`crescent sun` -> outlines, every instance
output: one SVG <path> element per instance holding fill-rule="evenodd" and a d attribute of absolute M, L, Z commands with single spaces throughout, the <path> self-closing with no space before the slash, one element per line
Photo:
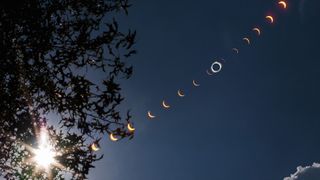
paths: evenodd
<path fill-rule="evenodd" d="M 237 55 L 239 53 L 239 49 L 235 48 L 232 48 L 232 49 Z"/>
<path fill-rule="evenodd" d="M 253 31 L 257 32 L 257 33 L 260 37 L 261 33 L 261 30 L 260 29 L 256 27 L 257 28 L 253 28 Z"/>
<path fill-rule="evenodd" d="M 98 144 L 96 143 L 92 143 L 91 145 L 91 149 L 94 151 L 99 151 L 100 149 Z"/>
<path fill-rule="evenodd" d="M 266 19 L 270 21 L 270 23 L 273 23 L 274 22 L 274 18 L 272 16 L 268 15 L 267 17 L 266 15 Z"/>
<path fill-rule="evenodd" d="M 169 106 L 165 101 L 165 100 L 162 101 L 162 105 L 165 109 L 169 109 L 170 108 L 170 104 Z"/>
<path fill-rule="evenodd" d="M 209 76 L 213 75 L 210 71 L 212 70 L 206 70 L 206 72 Z"/>
<path fill-rule="evenodd" d="M 127 126 L 128 130 L 131 132 L 135 131 L 135 128 L 131 125 L 133 124 L 128 123 Z"/>
<path fill-rule="evenodd" d="M 153 119 L 157 116 L 152 115 L 151 111 L 149 111 L 148 110 L 147 115 L 150 119 Z"/>
<path fill-rule="evenodd" d="M 194 79 L 192 82 L 195 87 L 199 87 L 201 85 L 195 81 Z"/>
<path fill-rule="evenodd" d="M 249 38 L 246 37 L 242 39 L 245 41 L 246 41 L 246 42 L 249 46 L 251 43 Z"/>
<path fill-rule="evenodd" d="M 110 133 L 109 137 L 111 141 L 115 141 L 113 142 L 118 141 L 118 138 L 115 137 L 114 134 Z"/>
<path fill-rule="evenodd" d="M 186 95 L 182 92 L 184 91 L 178 90 L 177 93 L 179 97 L 184 97 Z"/>
<path fill-rule="evenodd" d="M 279 1 L 278 4 L 281 5 L 285 10 L 287 7 L 287 3 L 284 1 Z"/>

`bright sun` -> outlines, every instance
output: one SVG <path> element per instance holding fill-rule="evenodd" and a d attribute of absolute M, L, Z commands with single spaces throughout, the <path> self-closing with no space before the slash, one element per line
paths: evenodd
<path fill-rule="evenodd" d="M 56 162 L 55 159 L 56 154 L 51 145 L 47 134 L 44 130 L 41 130 L 40 135 L 40 139 L 38 149 L 34 149 L 34 160 L 40 168 L 49 169 L 51 165 L 55 163 Z"/>
<path fill-rule="evenodd" d="M 55 162 L 54 156 L 55 158 L 55 153 L 52 151 L 50 147 L 38 147 L 40 148 L 35 150 L 35 155 L 34 159 L 38 165 L 44 168 L 48 168 L 49 166 Z"/>

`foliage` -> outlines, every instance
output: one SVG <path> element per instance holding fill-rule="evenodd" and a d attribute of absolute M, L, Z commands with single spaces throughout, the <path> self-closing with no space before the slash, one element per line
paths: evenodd
<path fill-rule="evenodd" d="M 61 179 L 65 171 L 72 172 L 74 179 L 85 179 L 94 161 L 101 159 L 88 147 L 93 140 L 99 141 L 102 135 L 113 133 L 121 138 L 134 137 L 126 128 L 131 119 L 129 112 L 123 118 L 119 106 L 124 99 L 121 93 L 120 80 L 129 78 L 132 73 L 132 67 L 126 62 L 127 58 L 136 53 L 133 48 L 136 33 L 129 30 L 125 33 L 120 31 L 116 18 L 116 14 L 123 13 L 127 14 L 130 6 L 128 0 L 30 0 L 13 4 L 2 3 L 0 7 L 0 102 L 0 164 L 1 175 L 7 179 L 30 179 L 30 176 L 35 176 L 39 179 L 46 179 L 48 175 L 35 172 L 34 164 L 27 162 L 32 154 L 25 146 L 37 147 L 38 129 L 45 126 L 53 139 L 55 149 L 60 152 L 69 149 L 57 158 L 65 168 L 54 168 L 51 173 L 54 179 Z M 57 126 L 48 126 L 55 123 L 48 119 L 48 114 L 55 113 L 60 130 L 56 131 Z"/>

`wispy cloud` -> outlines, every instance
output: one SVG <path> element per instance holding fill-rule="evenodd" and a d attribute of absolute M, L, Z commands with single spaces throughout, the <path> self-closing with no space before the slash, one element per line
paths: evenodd
<path fill-rule="evenodd" d="M 320 180 L 320 164 L 318 163 L 313 163 L 313 165 L 311 166 L 302 167 L 302 166 L 297 167 L 297 171 L 293 174 L 290 175 L 290 177 L 285 177 L 284 180 Z"/>

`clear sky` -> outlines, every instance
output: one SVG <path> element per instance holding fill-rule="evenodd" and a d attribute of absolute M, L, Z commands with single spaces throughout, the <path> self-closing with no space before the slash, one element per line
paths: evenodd
<path fill-rule="evenodd" d="M 103 147 L 104 159 L 96 163 L 97 167 L 91 171 L 90 180 L 236 180 L 272 180 L 281 179 L 295 172 L 298 165 L 306 166 L 319 161 L 320 143 L 319 139 L 320 119 L 319 103 L 320 99 L 320 44 L 320 0 L 288 0 L 289 4 L 288 10 L 284 11 L 277 6 L 277 1 L 237 0 L 220 1 L 214 0 L 200 0 L 196 1 L 186 0 L 161 0 L 156 1 L 144 0 L 135 0 L 127 18 L 121 20 L 120 24 L 136 29 L 138 33 L 137 44 L 138 54 L 129 60 L 134 66 L 134 76 L 123 84 L 126 100 L 124 107 L 132 110 L 137 131 L 135 138 L 131 141 L 111 142 L 105 137 Z M 209 77 L 204 72 L 216 58 L 224 58 L 222 71 L 218 75 Z M 274 15 L 276 22 L 272 25 L 267 24 L 264 18 L 267 13 Z M 165 98 L 173 107 L 169 110 L 163 110 L 159 104 Z M 258 39 L 250 30 L 255 26 L 261 27 L 262 33 Z M 148 121 L 145 113 L 151 109 L 158 118 Z M 248 47 L 240 40 L 245 36 L 252 37 L 252 44 Z M 176 95 L 177 89 L 183 89 L 187 97 L 179 99 Z M 198 89 L 191 86 L 192 79 L 198 80 L 201 85 Z M 232 55 L 231 47 L 239 47 L 240 53 L 236 56 Z"/>

